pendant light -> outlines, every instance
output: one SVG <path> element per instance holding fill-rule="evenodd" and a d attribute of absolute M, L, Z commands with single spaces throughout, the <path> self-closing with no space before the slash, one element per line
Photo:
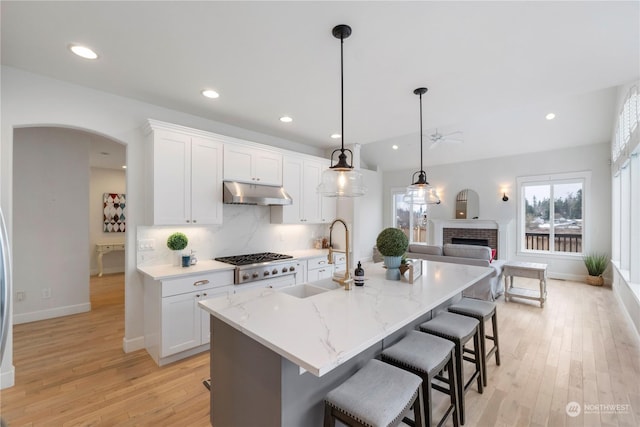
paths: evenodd
<path fill-rule="evenodd" d="M 351 28 L 347 25 L 338 25 L 332 29 L 333 36 L 340 39 L 341 47 L 340 61 L 341 67 L 341 148 L 334 150 L 331 155 L 331 166 L 323 172 L 321 183 L 316 190 L 324 197 L 356 197 L 364 195 L 366 191 L 363 181 L 363 177 L 361 173 L 353 167 L 353 151 L 344 148 L 344 83 L 343 60 L 343 49 L 344 39 L 351 35 Z M 334 166 L 334 155 L 339 152 L 337 163 Z M 346 152 L 350 153 L 351 161 L 347 162 L 347 156 Z"/>
<path fill-rule="evenodd" d="M 412 184 L 408 186 L 404 198 L 405 202 L 416 205 L 431 204 L 440 204 L 440 200 L 435 190 L 426 180 L 426 173 L 423 167 L 423 140 L 422 117 L 422 95 L 426 93 L 428 89 L 423 87 L 414 90 L 413 93 L 419 95 L 420 103 L 420 170 L 413 174 L 412 180 L 415 180 Z M 416 179 L 416 175 L 419 177 Z"/>

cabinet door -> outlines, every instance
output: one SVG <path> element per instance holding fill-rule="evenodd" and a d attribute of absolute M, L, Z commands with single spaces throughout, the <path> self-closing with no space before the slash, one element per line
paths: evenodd
<path fill-rule="evenodd" d="M 253 169 L 253 177 L 257 183 L 268 185 L 274 185 L 281 186 L 283 185 L 282 164 L 282 155 L 278 153 L 264 150 L 254 150 L 252 155 Z"/>
<path fill-rule="evenodd" d="M 190 210 L 191 203 L 190 196 L 190 188 L 191 182 L 190 175 L 191 147 L 190 136 L 162 130 L 156 130 L 154 134 L 153 145 L 153 220 L 154 225 L 183 225 L 188 223 L 191 215 Z"/>
<path fill-rule="evenodd" d="M 222 224 L 222 156 L 223 144 L 216 141 L 198 137 L 193 137 L 191 145 L 191 219 L 193 224 Z"/>
<path fill-rule="evenodd" d="M 182 294 L 164 298 L 162 300 L 161 352 L 160 357 L 164 357 L 199 346 L 201 342 L 201 325 L 202 319 L 200 310 L 197 304 L 199 292 L 191 292 L 193 293 Z"/>
<path fill-rule="evenodd" d="M 254 182 L 252 174 L 252 154 L 250 150 L 230 144 L 225 144 L 224 149 L 224 180 L 253 183 Z"/>
<path fill-rule="evenodd" d="M 329 266 L 330 267 L 324 267 L 317 269 L 307 271 L 308 282 L 313 282 L 328 278 L 331 278 L 332 274 L 333 268 Z"/>
<path fill-rule="evenodd" d="M 272 212 L 275 210 L 281 210 L 281 216 L 277 222 L 288 224 L 296 224 L 304 222 L 303 209 L 303 163 L 302 159 L 288 157 L 283 160 L 283 187 L 291 197 L 293 201 L 291 205 L 272 208 Z"/>
<path fill-rule="evenodd" d="M 317 188 L 320 183 L 322 171 L 322 163 L 310 161 L 305 161 L 304 166 L 303 195 L 303 216 L 308 223 L 322 223 L 321 212 L 321 195 L 317 192 Z"/>
<path fill-rule="evenodd" d="M 201 322 L 200 332 L 201 330 L 200 344 L 206 344 L 210 342 L 210 314 L 205 310 L 201 309 L 197 302 L 201 300 L 206 300 L 206 299 L 230 294 L 234 292 L 234 285 L 230 285 L 221 288 L 209 289 L 201 293 L 199 298 L 197 298 L 195 303 L 197 312 L 201 313 L 200 314 Z"/>

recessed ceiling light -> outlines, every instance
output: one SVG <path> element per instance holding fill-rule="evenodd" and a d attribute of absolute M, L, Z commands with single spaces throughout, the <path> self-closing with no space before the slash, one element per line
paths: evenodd
<path fill-rule="evenodd" d="M 332 140 L 333 139 L 337 139 L 341 138 L 341 134 L 335 133 L 331 135 Z"/>
<path fill-rule="evenodd" d="M 122 165 L 122 169 L 127 169 L 127 166 L 126 165 Z"/>
<path fill-rule="evenodd" d="M 87 47 L 79 45 L 70 45 L 69 48 L 76 55 L 86 59 L 97 59 L 98 55 L 91 49 Z"/>
<path fill-rule="evenodd" d="M 208 98 L 215 99 L 219 97 L 219 93 L 213 90 L 207 89 L 208 90 L 204 90 L 200 93 L 204 96 Z"/>
<path fill-rule="evenodd" d="M 548 120 L 552 120 L 557 116 L 553 113 L 549 113 L 544 117 Z"/>
<path fill-rule="evenodd" d="M 280 117 L 280 121 L 284 123 L 289 123 L 293 121 L 293 119 L 291 117 L 287 116 L 282 116 L 284 117 Z"/>
<path fill-rule="evenodd" d="M 394 144 L 393 146 L 392 144 L 392 149 L 397 150 L 398 150 L 399 146 L 398 148 L 398 145 Z"/>

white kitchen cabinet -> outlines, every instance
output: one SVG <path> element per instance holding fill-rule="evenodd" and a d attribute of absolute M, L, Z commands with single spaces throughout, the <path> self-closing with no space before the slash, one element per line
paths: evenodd
<path fill-rule="evenodd" d="M 271 206 L 271 222 L 281 224 L 314 224 L 331 222 L 336 214 L 336 199 L 323 197 L 317 192 L 317 188 L 321 181 L 322 172 L 329 166 L 329 162 L 322 159 L 316 159 L 291 156 L 285 156 L 283 162 L 283 187 L 292 198 L 293 202 L 290 206 Z"/>
<path fill-rule="evenodd" d="M 150 199 L 148 206 L 152 207 L 149 222 L 154 225 L 183 225 L 190 224 L 205 225 L 222 223 L 222 183 L 223 143 L 204 132 L 198 135 L 198 131 L 150 120 L 147 167 L 148 195 Z"/>
<path fill-rule="evenodd" d="M 160 366 L 192 355 L 207 350 L 210 339 L 209 332 L 209 314 L 198 306 L 198 301 L 234 292 L 233 277 L 233 269 L 219 272 L 208 273 L 158 281 L 145 277 L 144 291 L 145 331 L 145 347 L 156 363 Z"/>
<path fill-rule="evenodd" d="M 333 265 L 328 262 L 327 256 L 321 256 L 307 259 L 307 282 L 313 282 L 332 277 L 333 271 Z"/>
<path fill-rule="evenodd" d="M 278 152 L 239 145 L 231 143 L 226 143 L 224 147 L 224 180 L 278 186 L 282 186 L 282 154 Z"/>

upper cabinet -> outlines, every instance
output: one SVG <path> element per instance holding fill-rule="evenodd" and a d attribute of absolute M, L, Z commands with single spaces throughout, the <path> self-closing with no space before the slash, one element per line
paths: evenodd
<path fill-rule="evenodd" d="M 154 225 L 184 225 L 188 224 L 205 225 L 222 223 L 222 184 L 223 144 L 203 131 L 201 135 L 196 131 L 192 132 L 189 129 L 150 120 L 149 137 L 147 148 L 148 169 L 147 174 L 149 202 L 147 206 L 152 208 L 149 214 L 149 222 Z"/>
<path fill-rule="evenodd" d="M 225 144 L 224 151 L 224 181 L 235 181 L 267 185 L 282 186 L 283 184 L 282 166 L 283 158 L 279 152 L 260 149 L 233 144 Z"/>
<path fill-rule="evenodd" d="M 320 183 L 323 170 L 329 166 L 329 162 L 320 159 L 292 156 L 284 156 L 283 163 L 283 187 L 293 199 L 292 206 L 271 206 L 271 222 L 281 224 L 301 224 L 325 223 L 329 222 L 335 217 L 336 211 L 335 198 L 323 198 L 317 191 L 317 187 Z"/>

